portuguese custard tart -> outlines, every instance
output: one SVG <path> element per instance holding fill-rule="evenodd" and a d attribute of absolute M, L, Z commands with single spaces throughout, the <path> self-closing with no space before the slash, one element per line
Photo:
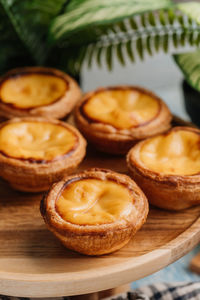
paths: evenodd
<path fill-rule="evenodd" d="M 200 130 L 188 127 L 175 127 L 166 133 L 142 141 L 133 147 L 129 152 L 127 158 L 128 165 L 131 175 L 143 190 L 150 202 L 154 205 L 165 209 L 174 210 L 178 210 L 190 207 L 195 205 L 200 204 Z"/>
<path fill-rule="evenodd" d="M 114 87 L 102 88 L 86 94 L 77 106 L 75 112 L 75 119 L 78 127 L 88 141 L 101 151 L 116 154 L 125 154 L 136 142 L 159 133 L 162 133 L 170 128 L 171 114 L 165 103 L 153 93 L 142 88 L 133 86 L 118 86 Z"/>
<path fill-rule="evenodd" d="M 72 78 L 66 74 L 58 70 L 50 68 L 40 67 L 26 67 L 15 69 L 10 71 L 0 78 L 0 114 L 1 118 L 8 119 L 15 117 L 40 116 L 61 119 L 71 112 L 74 106 L 81 96 L 80 88 Z"/>
<path fill-rule="evenodd" d="M 0 176 L 11 184 L 12 187 L 18 190 L 32 192 L 38 192 L 47 190 L 52 183 L 61 179 L 64 175 L 72 173 L 74 170 L 82 160 L 85 154 L 86 142 L 77 129 L 63 122 L 54 119 L 50 119 L 29 117 L 30 118 L 16 118 L 0 124 Z"/>
<path fill-rule="evenodd" d="M 41 202 L 41 213 L 48 227 L 63 244 L 68 248 L 87 255 L 100 255 L 110 253 L 119 249 L 125 245 L 141 227 L 145 221 L 148 213 L 148 203 L 146 197 L 134 181 L 129 177 L 109 170 L 97 169 L 91 169 L 70 177 L 66 177 L 61 181 L 54 184 Z"/>

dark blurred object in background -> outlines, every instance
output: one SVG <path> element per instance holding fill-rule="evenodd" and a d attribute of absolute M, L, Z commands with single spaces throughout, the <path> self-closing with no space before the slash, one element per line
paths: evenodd
<path fill-rule="evenodd" d="M 189 115 L 190 116 L 193 123 L 200 127 L 200 93 L 189 85 L 184 79 L 183 83 L 183 87 L 184 99 L 186 110 Z"/>

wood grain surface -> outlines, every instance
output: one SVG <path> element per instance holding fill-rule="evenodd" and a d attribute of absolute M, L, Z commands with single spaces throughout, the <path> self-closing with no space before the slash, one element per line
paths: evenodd
<path fill-rule="evenodd" d="M 200 241 L 200 205 L 180 212 L 169 212 L 151 207 L 147 222 L 131 241 L 123 248 L 115 253 L 98 257 L 87 257 L 65 249 L 57 239 L 47 230 L 39 211 L 39 207 L 42 194 L 31 194 L 18 192 L 11 189 L 7 183 L 0 180 L 0 293 L 14 296 L 51 297 L 84 294 L 112 288 L 141 278 L 161 269 L 186 253 Z M 87 156 L 78 170 L 94 167 L 107 168 L 123 173 L 127 173 L 125 157 L 119 157 L 100 153 L 88 147 Z"/>

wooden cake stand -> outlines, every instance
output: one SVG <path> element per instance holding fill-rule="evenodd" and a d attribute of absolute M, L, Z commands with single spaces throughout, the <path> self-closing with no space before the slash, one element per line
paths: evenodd
<path fill-rule="evenodd" d="M 86 296 L 80 296 L 75 299 L 97 299 L 112 294 L 113 290 L 97 293 L 99 291 L 108 290 L 144 277 L 163 268 L 181 257 L 192 249 L 200 241 L 200 206 L 195 207 L 178 212 L 170 212 L 151 207 L 147 222 L 126 247 L 112 254 L 98 257 L 87 257 L 65 249 L 57 239 L 48 231 L 40 214 L 39 205 L 43 194 L 30 194 L 13 191 L 5 182 L 0 181 L 0 294 L 27 297 L 49 297 L 91 294 Z M 88 149 L 87 157 L 81 165 L 80 170 L 92 167 L 109 168 L 118 172 L 127 173 L 125 158 L 102 154 L 92 149 Z M 117 288 L 117 292 L 123 291 Z"/>

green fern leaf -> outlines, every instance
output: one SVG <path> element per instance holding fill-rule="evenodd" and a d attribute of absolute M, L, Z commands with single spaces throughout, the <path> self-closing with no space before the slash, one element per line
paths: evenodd
<path fill-rule="evenodd" d="M 96 59 L 98 66 L 101 67 L 102 65 L 102 60 L 101 62 L 102 56 L 102 51 L 104 48 L 103 47 L 99 47 L 97 50 Z"/>
<path fill-rule="evenodd" d="M 146 18 L 145 14 L 141 14 L 140 19 L 141 19 L 141 23 L 144 28 L 146 28 L 147 24 L 146 23 Z"/>
<path fill-rule="evenodd" d="M 135 61 L 133 60 L 135 60 L 133 51 L 132 46 L 132 41 L 130 40 L 126 42 L 126 48 L 129 59 L 133 62 Z"/>
<path fill-rule="evenodd" d="M 174 47 L 177 48 L 178 44 L 178 36 L 176 32 L 175 31 L 172 35 L 172 39 Z"/>
<path fill-rule="evenodd" d="M 163 37 L 163 49 L 166 54 L 168 52 L 169 44 L 169 38 L 168 34 L 165 34 Z"/>
<path fill-rule="evenodd" d="M 170 25 L 173 25 L 176 18 L 176 16 L 173 9 L 169 9 L 168 12 L 168 20 Z"/>
<path fill-rule="evenodd" d="M 103 66 L 102 65 L 102 60 L 101 62 L 102 56 L 102 51 L 104 48 L 103 47 L 99 47 L 98 49 L 97 47 L 96 60 L 96 61 L 99 67 Z"/>
<path fill-rule="evenodd" d="M 164 52 L 168 52 L 170 43 L 176 48 L 187 43 L 194 45 L 200 43 L 197 38 L 197 34 L 195 33 L 194 18 L 191 14 L 187 14 L 187 17 L 182 15 L 183 8 L 179 5 L 172 6 L 170 1 L 151 0 L 115 0 L 115 2 L 103 0 L 78 0 L 74 0 L 69 3 L 64 12 L 52 24 L 50 32 L 50 36 L 53 42 L 60 44 L 61 42 L 65 41 L 66 45 L 76 45 L 76 47 L 82 47 L 85 45 L 94 45 L 96 48 L 95 54 L 98 65 L 101 65 L 103 58 L 110 70 L 114 64 L 113 56 L 116 55 L 120 63 L 124 65 L 126 61 L 126 55 L 133 62 L 137 53 L 140 59 L 144 59 L 146 52 L 150 55 L 162 49 Z M 159 9 L 155 13 L 155 5 Z M 135 45 L 133 48 L 132 40 Z"/>
<path fill-rule="evenodd" d="M 184 47 L 186 43 L 187 32 L 185 31 L 183 31 L 180 36 L 180 44 Z"/>
<path fill-rule="evenodd" d="M 116 52 L 118 59 L 122 66 L 123 65 L 124 67 L 125 63 L 124 56 L 122 48 L 124 46 L 120 43 L 116 45 Z"/>
<path fill-rule="evenodd" d="M 125 26 L 124 22 L 120 22 L 116 24 L 122 32 L 126 32 L 127 30 L 126 26 Z"/>
<path fill-rule="evenodd" d="M 111 70 L 113 65 L 113 57 L 112 53 L 113 49 L 113 45 L 109 45 L 106 50 L 106 62 L 109 70 Z"/>
<path fill-rule="evenodd" d="M 114 26 L 110 26 L 110 31 L 115 34 L 118 32 L 117 27 L 115 24 Z"/>
<path fill-rule="evenodd" d="M 160 10 L 159 13 L 159 19 L 160 23 L 164 26 L 166 25 L 165 15 L 163 10 Z"/>
<path fill-rule="evenodd" d="M 88 68 L 91 68 L 92 64 L 93 56 L 95 55 L 93 55 L 95 51 L 95 45 L 91 45 L 88 47 L 87 56 L 88 64 Z"/>
<path fill-rule="evenodd" d="M 139 37 L 136 41 L 136 47 L 138 54 L 141 59 L 142 61 L 144 57 L 144 49 L 142 41 L 141 37 L 140 39 Z"/>
<path fill-rule="evenodd" d="M 81 5 L 78 0 L 73 0 L 67 7 L 64 14 L 58 17 L 52 25 L 50 33 L 53 41 L 61 45 L 60 42 L 65 41 L 65 46 L 72 45 L 80 49 L 89 45 L 90 52 L 87 56 L 89 66 L 91 66 L 94 55 L 99 67 L 104 59 L 109 70 L 113 67 L 114 59 L 115 54 L 119 61 L 123 66 L 126 61 L 126 56 L 133 62 L 137 53 L 140 59 L 144 59 L 146 52 L 150 55 L 161 50 L 168 53 L 170 42 L 176 48 L 187 43 L 192 45 L 196 45 L 200 42 L 195 31 L 197 27 L 195 27 L 194 21 L 190 22 L 191 16 L 186 17 L 175 10 L 177 6 L 171 8 L 169 2 L 163 6 L 156 12 L 153 11 L 149 4 L 153 2 L 161 5 L 161 0 L 143 0 L 139 2 L 136 0 L 116 0 L 114 11 L 110 1 L 104 0 L 82 0 Z M 134 2 L 138 4 L 134 7 L 130 6 L 130 1 L 132 6 Z M 143 6 L 147 7 L 147 1 L 149 6 L 146 10 Z M 171 9 L 166 10 L 167 6 Z M 73 21 L 69 24 L 69 20 Z"/>
<path fill-rule="evenodd" d="M 135 18 L 130 18 L 129 21 L 130 26 L 133 30 L 137 30 L 138 28 L 138 26 L 135 20 L 133 19 Z"/>
<path fill-rule="evenodd" d="M 79 52 L 79 53 L 77 61 L 77 67 L 78 65 L 77 69 L 77 73 L 79 73 L 80 70 L 85 59 L 87 52 L 87 47 L 82 47 Z"/>
<path fill-rule="evenodd" d="M 177 19 L 177 20 L 181 26 L 184 26 L 185 25 L 184 18 L 182 15 L 179 15 Z"/>
<path fill-rule="evenodd" d="M 158 52 L 161 44 L 161 36 L 157 34 L 154 36 L 154 44 L 156 52 Z"/>
<path fill-rule="evenodd" d="M 156 24 L 155 15 L 151 12 L 149 12 L 148 17 L 149 24 L 152 26 L 156 26 Z"/>
<path fill-rule="evenodd" d="M 194 32 L 191 32 L 189 35 L 189 43 L 192 47 L 195 43 L 195 39 Z"/>
<path fill-rule="evenodd" d="M 150 56 L 152 56 L 153 53 L 152 50 L 151 42 L 152 38 L 151 36 L 147 36 L 146 41 L 146 48 Z"/>

